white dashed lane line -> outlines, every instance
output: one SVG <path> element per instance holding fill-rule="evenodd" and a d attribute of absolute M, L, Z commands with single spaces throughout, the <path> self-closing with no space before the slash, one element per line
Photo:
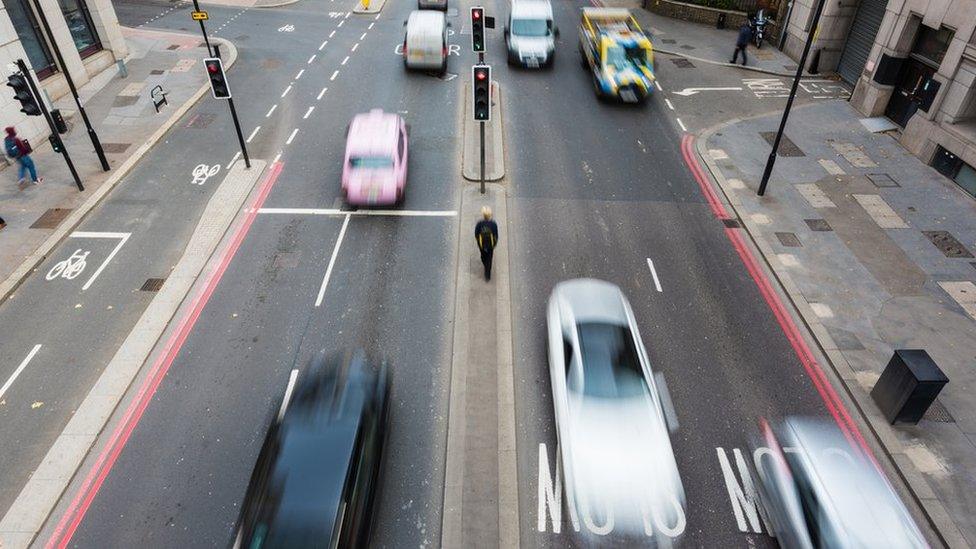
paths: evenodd
<path fill-rule="evenodd" d="M 250 143 L 257 134 L 261 128 L 261 126 L 257 126 L 252 132 L 249 136 L 245 142 Z"/>
<path fill-rule="evenodd" d="M 301 78 L 305 71 L 305 69 L 301 69 L 296 75 L 294 79 L 295 80 L 297 80 Z"/>
<path fill-rule="evenodd" d="M 330 38 L 334 37 L 335 33 L 336 35 L 336 30 L 334 30 L 330 32 L 329 37 Z"/>
<path fill-rule="evenodd" d="M 367 34 L 365 31 L 360 37 L 360 41 L 364 39 L 366 39 L 365 38 Z"/>
<path fill-rule="evenodd" d="M 356 44 L 355 43 L 351 49 L 352 52 L 355 52 L 359 45 L 358 41 Z"/>
<path fill-rule="evenodd" d="M 269 110 L 266 114 L 266 118 L 270 117 L 272 113 L 276 110 L 277 106 L 277 104 L 274 104 Z"/>
<path fill-rule="evenodd" d="M 308 119 L 310 115 L 311 115 L 315 108 L 314 106 L 310 106 L 303 117 L 303 119 Z"/>
<path fill-rule="evenodd" d="M 324 95 L 326 93 L 327 89 L 325 86 L 320 92 L 317 97 L 316 100 L 321 100 L 321 99 Z"/>
<path fill-rule="evenodd" d="M 314 54 L 308 59 L 307 64 L 312 64 L 316 58 L 316 54 Z"/>
<path fill-rule="evenodd" d="M 350 58 L 351 57 L 347 55 L 343 60 L 341 63 L 342 66 L 346 65 L 346 64 Z"/>
<path fill-rule="evenodd" d="M 670 100 L 666 98 L 665 101 L 665 102 L 667 106 L 670 110 L 675 110 L 673 105 L 670 101 Z"/>
<path fill-rule="evenodd" d="M 298 128 L 295 128 L 291 134 L 286 141 L 286 145 L 290 145 L 293 141 L 297 134 L 299 130 Z"/>
<path fill-rule="evenodd" d="M 682 130 L 683 131 L 687 132 L 688 131 L 685 125 L 681 120 L 680 118 L 677 118 L 675 119 Z"/>
<path fill-rule="evenodd" d="M 328 41 L 326 40 L 319 46 L 318 51 L 322 51 L 328 43 Z"/>
<path fill-rule="evenodd" d="M 341 28 L 345 21 L 345 20 L 338 22 L 337 28 Z"/>
<path fill-rule="evenodd" d="M 339 73 L 338 69 L 337 71 L 336 69 L 330 78 L 330 81 L 334 81 L 338 75 Z"/>
<path fill-rule="evenodd" d="M 368 30 L 372 30 L 375 24 L 375 22 L 369 23 Z"/>
<path fill-rule="evenodd" d="M 281 95 L 282 99 L 283 98 L 291 91 L 292 87 L 292 85 L 288 85 L 290 86 L 287 86 Z"/>

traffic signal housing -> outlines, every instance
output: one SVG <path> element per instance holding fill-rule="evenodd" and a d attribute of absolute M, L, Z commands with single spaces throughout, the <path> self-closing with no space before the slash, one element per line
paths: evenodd
<path fill-rule="evenodd" d="M 212 94 L 215 99 L 229 99 L 232 97 L 228 82 L 225 75 L 223 66 L 220 58 L 205 58 L 204 62 L 208 75 L 211 87 Z"/>
<path fill-rule="evenodd" d="M 475 53 L 485 52 L 485 16 L 483 7 L 471 7 L 472 42 L 472 48 Z"/>
<path fill-rule="evenodd" d="M 472 68 L 473 112 L 475 121 L 490 121 L 491 69 L 490 65 L 474 65 Z"/>
<path fill-rule="evenodd" d="M 19 101 L 23 107 L 19 110 L 29 116 L 40 116 L 42 112 L 38 103 L 31 90 L 28 82 L 25 76 L 19 73 L 8 75 L 8 81 L 6 85 L 14 89 L 14 98 Z"/>

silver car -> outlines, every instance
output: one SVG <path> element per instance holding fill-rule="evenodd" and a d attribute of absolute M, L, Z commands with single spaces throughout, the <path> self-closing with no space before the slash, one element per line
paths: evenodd
<path fill-rule="evenodd" d="M 448 8 L 448 4 L 447 0 L 418 0 L 418 9 L 434 9 L 444 11 L 446 12 Z"/>
<path fill-rule="evenodd" d="M 549 0 L 514 0 L 511 5 L 510 15 L 504 29 L 504 34 L 508 55 L 508 63 L 534 68 L 553 65 L 555 40 L 560 32 L 553 22 L 553 13 Z"/>
<path fill-rule="evenodd" d="M 820 419 L 791 417 L 786 419 L 776 433 L 766 422 L 762 424 L 764 444 L 772 451 L 758 461 L 762 503 L 768 512 L 772 528 L 782 547 L 804 549 L 817 547 L 836 548 L 925 548 L 927 544 L 902 502 L 871 459 L 852 447 L 836 425 Z"/>
<path fill-rule="evenodd" d="M 653 373 L 630 306 L 620 289 L 611 283 L 590 279 L 578 279 L 560 283 L 553 290 L 548 303 L 548 354 L 557 434 L 568 507 L 579 521 L 600 525 L 612 523 L 614 533 L 630 536 L 677 537 L 685 527 L 685 495 L 668 434 L 677 426 L 663 378 Z"/>

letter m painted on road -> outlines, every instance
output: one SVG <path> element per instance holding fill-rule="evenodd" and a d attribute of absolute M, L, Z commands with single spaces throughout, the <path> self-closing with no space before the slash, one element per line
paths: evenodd
<path fill-rule="evenodd" d="M 749 529 L 754 533 L 761 533 L 760 512 L 758 505 L 758 500 L 753 481 L 745 460 L 738 448 L 732 449 L 741 481 L 741 486 L 737 479 L 724 449 L 719 447 L 716 448 L 724 479 L 738 527 L 741 532 L 747 532 L 746 518 L 748 518 Z"/>

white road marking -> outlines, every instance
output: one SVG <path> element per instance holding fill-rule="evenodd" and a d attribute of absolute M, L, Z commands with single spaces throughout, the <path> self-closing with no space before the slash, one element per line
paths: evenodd
<path fill-rule="evenodd" d="M 339 233 L 337 241 L 332 254 L 330 260 L 315 302 L 315 306 L 319 307 L 322 303 L 327 286 L 338 255 L 339 250 L 351 217 L 348 213 L 345 217 Z"/>
<path fill-rule="evenodd" d="M 298 128 L 295 128 L 286 141 L 286 145 L 290 145 L 296 136 L 299 130 Z"/>
<path fill-rule="evenodd" d="M 689 96 L 697 94 L 703 91 L 741 91 L 742 87 L 693 87 L 691 88 L 686 88 L 682 90 L 673 92 L 674 94 L 684 96 Z"/>
<path fill-rule="evenodd" d="M 226 169 L 229 170 L 233 164 L 240 157 L 241 153 L 242 152 L 238 151 L 234 155 L 228 164 L 227 163 Z"/>
<path fill-rule="evenodd" d="M 347 55 L 340 64 L 344 66 L 347 63 L 350 57 Z"/>
<path fill-rule="evenodd" d="M 360 40 L 364 40 L 367 34 L 366 32 L 362 33 Z"/>
<path fill-rule="evenodd" d="M 36 344 L 20 364 L 17 368 L 0 389 L 0 400 L 6 392 L 30 362 L 40 349 L 43 346 L 40 344 Z"/>
<path fill-rule="evenodd" d="M 378 15 L 374 18 L 374 20 L 378 20 L 380 18 L 380 14 L 376 14 Z"/>
<path fill-rule="evenodd" d="M 663 89 L 659 82 L 656 79 L 655 81 L 655 85 L 659 91 L 663 91 Z"/>
<path fill-rule="evenodd" d="M 315 107 L 314 106 L 310 106 L 306 112 L 303 117 L 303 119 L 307 119 L 311 114 L 314 110 Z"/>
<path fill-rule="evenodd" d="M 355 52 L 359 45 L 358 41 L 357 43 L 354 44 L 351 49 L 352 52 Z"/>
<path fill-rule="evenodd" d="M 683 131 L 687 132 L 687 129 L 683 122 L 679 119 L 681 118 L 676 118 L 676 121 Z"/>
<path fill-rule="evenodd" d="M 649 268 L 652 275 L 656 290 L 659 292 L 663 292 L 662 286 L 661 286 L 659 278 L 653 263 L 651 259 L 647 257 L 647 263 Z"/>
<path fill-rule="evenodd" d="M 283 92 L 281 95 L 281 98 L 283 98 L 291 91 L 292 87 L 292 85 L 289 85 Z"/>
<path fill-rule="evenodd" d="M 276 110 L 277 106 L 277 104 L 274 104 L 269 110 L 266 114 L 266 118 L 270 117 L 272 113 Z"/>
<path fill-rule="evenodd" d="M 334 29 L 329 35 L 329 38 L 335 37 L 334 36 L 336 32 Z"/>
<path fill-rule="evenodd" d="M 290 402 L 290 399 L 296 383 L 299 372 L 298 369 L 293 369 L 290 373 L 289 379 L 277 417 L 279 422 L 283 419 L 285 412 Z"/>
<path fill-rule="evenodd" d="M 345 19 L 349 18 L 351 16 L 352 12 L 350 11 L 351 12 L 347 12 L 344 18 Z"/>
<path fill-rule="evenodd" d="M 309 64 L 313 63 L 316 58 L 316 56 L 318 55 L 314 54 L 308 59 L 307 64 Z"/>
<path fill-rule="evenodd" d="M 251 142 L 261 128 L 261 126 L 258 126 L 254 128 L 254 129 L 245 142 L 249 143 Z"/>
<path fill-rule="evenodd" d="M 280 159 L 282 155 L 282 153 L 283 152 L 279 151 L 274 158 L 272 162 L 272 164 L 277 163 Z"/>
<path fill-rule="evenodd" d="M 296 75 L 294 79 L 295 80 L 297 80 L 301 78 L 305 71 L 305 69 L 301 69 Z"/>
<path fill-rule="evenodd" d="M 75 238 L 110 238 L 119 239 L 119 243 L 116 246 L 82 288 L 82 291 L 87 290 L 130 237 L 132 233 L 112 232 L 91 232 L 75 231 L 68 236 Z"/>
<path fill-rule="evenodd" d="M 345 21 L 343 20 L 338 23 L 337 28 L 339 28 L 343 25 Z"/>
<path fill-rule="evenodd" d="M 320 92 L 317 97 L 316 100 L 321 100 L 321 99 L 326 92 L 327 91 L 327 87 L 324 87 Z"/>
<path fill-rule="evenodd" d="M 330 81 L 334 81 L 338 75 L 339 73 L 338 69 L 337 71 L 336 69 L 330 78 Z"/>
<path fill-rule="evenodd" d="M 324 49 L 328 42 L 326 39 L 323 43 L 319 46 L 318 51 L 322 51 Z"/>
<path fill-rule="evenodd" d="M 372 30 L 375 24 L 375 22 L 371 23 L 370 23 L 368 27 L 368 30 Z"/>
<path fill-rule="evenodd" d="M 667 106 L 670 110 L 674 110 L 673 104 L 671 103 L 669 99 L 667 99 L 666 97 L 665 102 Z"/>
<path fill-rule="evenodd" d="M 458 212 L 451 210 L 382 210 L 372 209 L 364 210 L 346 211 L 335 208 L 272 208 L 267 207 L 257 210 L 261 214 L 310 215 L 315 215 L 336 216 L 341 215 L 364 216 L 388 216 L 411 217 L 456 217 Z"/>

